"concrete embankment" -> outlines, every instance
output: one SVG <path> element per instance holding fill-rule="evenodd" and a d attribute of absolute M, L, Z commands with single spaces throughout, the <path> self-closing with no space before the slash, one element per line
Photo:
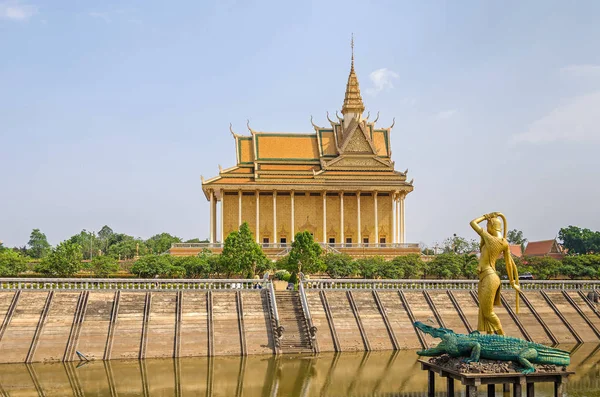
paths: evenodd
<path fill-rule="evenodd" d="M 361 281 L 312 280 L 304 282 L 300 292 L 274 292 L 270 283 L 258 285 L 254 279 L 236 283 L 219 280 L 158 281 L 120 282 L 116 281 L 32 282 L 25 280 L 8 282 L 0 281 L 0 363 L 19 363 L 79 360 L 78 352 L 93 360 L 294 353 L 312 353 L 332 351 L 367 351 L 423 348 L 438 342 L 414 329 L 412 321 L 426 321 L 465 334 L 477 328 L 478 301 L 476 290 L 470 282 Z M 519 314 L 515 309 L 515 294 L 513 290 L 502 290 L 503 306 L 496 309 L 507 334 L 546 344 L 576 344 L 584 342 L 600 342 L 600 313 L 586 295 L 595 285 L 574 282 L 551 284 L 531 283 L 522 295 Z"/>

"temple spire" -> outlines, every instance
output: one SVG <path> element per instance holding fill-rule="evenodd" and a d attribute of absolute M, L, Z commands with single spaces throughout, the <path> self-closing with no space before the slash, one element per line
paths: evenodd
<path fill-rule="evenodd" d="M 352 34 L 351 45 L 351 68 L 347 84 L 344 101 L 341 112 L 345 115 L 349 113 L 361 116 L 365 109 L 360 92 L 358 80 L 354 68 L 354 40 Z"/>

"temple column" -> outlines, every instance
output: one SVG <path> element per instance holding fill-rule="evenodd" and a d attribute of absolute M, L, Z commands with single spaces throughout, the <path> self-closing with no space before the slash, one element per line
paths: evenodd
<path fill-rule="evenodd" d="M 216 209 L 214 204 L 215 204 L 214 192 L 211 189 L 210 194 L 210 215 L 209 234 L 210 236 L 209 240 L 211 244 L 214 244 L 215 240 L 215 211 Z"/>
<path fill-rule="evenodd" d="M 357 243 L 359 247 L 361 246 L 362 242 L 361 221 L 361 201 L 360 199 L 361 195 L 361 191 L 357 192 Z"/>
<path fill-rule="evenodd" d="M 256 224 L 255 231 L 256 243 L 260 243 L 260 215 L 259 217 L 260 211 L 260 201 L 259 197 L 260 195 L 259 191 L 256 191 Z"/>
<path fill-rule="evenodd" d="M 323 194 L 323 226 L 323 243 L 326 244 L 327 244 L 327 238 L 326 221 L 327 217 L 326 212 L 326 200 L 327 194 L 325 191 Z"/>
<path fill-rule="evenodd" d="M 273 243 L 277 245 L 277 230 L 276 232 L 277 226 L 276 207 L 277 203 L 276 200 L 277 194 L 275 190 L 273 193 Z"/>
<path fill-rule="evenodd" d="M 240 189 L 238 192 L 238 229 L 240 225 L 241 227 L 242 221 L 242 193 Z"/>
<path fill-rule="evenodd" d="M 295 195 L 293 190 L 291 193 L 291 242 L 294 242 L 295 234 Z"/>
<path fill-rule="evenodd" d="M 220 221 L 220 238 L 221 244 L 224 244 L 224 195 L 223 190 L 220 190 L 221 202 Z"/>
<path fill-rule="evenodd" d="M 340 236 L 341 240 L 340 242 L 341 244 L 345 244 L 344 231 L 344 194 L 342 191 L 340 194 Z"/>
<path fill-rule="evenodd" d="M 392 205 L 390 214 L 392 226 L 392 240 L 391 242 L 395 244 L 397 242 L 396 235 L 396 230 L 395 209 L 395 194 L 391 192 L 391 203 Z"/>
<path fill-rule="evenodd" d="M 397 195 L 396 202 L 396 214 L 395 218 L 396 226 L 396 242 L 400 244 L 400 200 L 399 195 Z"/>
<path fill-rule="evenodd" d="M 374 232 L 375 238 L 375 244 L 379 244 L 378 220 L 378 192 L 374 192 L 373 194 L 374 200 L 374 220 L 375 234 Z"/>
<path fill-rule="evenodd" d="M 407 194 L 403 193 L 400 196 L 400 243 L 405 243 L 405 199 L 406 195 Z"/>

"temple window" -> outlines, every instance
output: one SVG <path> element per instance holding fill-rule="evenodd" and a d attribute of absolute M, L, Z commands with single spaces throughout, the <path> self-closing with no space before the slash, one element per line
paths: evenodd
<path fill-rule="evenodd" d="M 281 237 L 280 239 L 280 243 L 282 246 L 286 246 L 287 242 L 287 241 L 286 237 Z"/>

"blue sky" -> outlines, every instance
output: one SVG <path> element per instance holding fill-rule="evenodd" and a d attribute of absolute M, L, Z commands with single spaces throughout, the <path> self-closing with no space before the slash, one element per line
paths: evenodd
<path fill-rule="evenodd" d="M 25 245 L 32 228 L 40 228 L 54 244 L 83 229 L 98 230 L 106 223 L 117 231 L 146 238 L 163 230 L 187 239 L 208 236 L 208 205 L 201 191 L 200 175 L 211 177 L 235 163 L 234 145 L 228 127 L 231 121 L 237 133 L 246 133 L 245 120 L 260 131 L 311 132 L 310 115 L 321 125 L 326 125 L 325 112 L 341 108 L 349 67 L 350 35 L 354 31 L 356 68 L 367 109 L 381 112 L 380 125 L 387 126 L 397 117 L 391 140 L 397 170 L 409 169 L 409 179 L 415 177 L 415 190 L 406 198 L 407 241 L 431 244 L 455 233 L 473 238 L 467 222 L 485 212 L 502 211 L 508 216 L 509 226 L 521 229 L 530 240 L 553 238 L 560 227 L 572 224 L 600 230 L 599 150 L 600 146 L 600 2 L 594 1 L 373 1 L 315 2 L 249 1 L 139 1 L 101 2 L 0 0 L 0 169 L 3 181 L 0 193 L 0 239 L 7 245 Z"/>

